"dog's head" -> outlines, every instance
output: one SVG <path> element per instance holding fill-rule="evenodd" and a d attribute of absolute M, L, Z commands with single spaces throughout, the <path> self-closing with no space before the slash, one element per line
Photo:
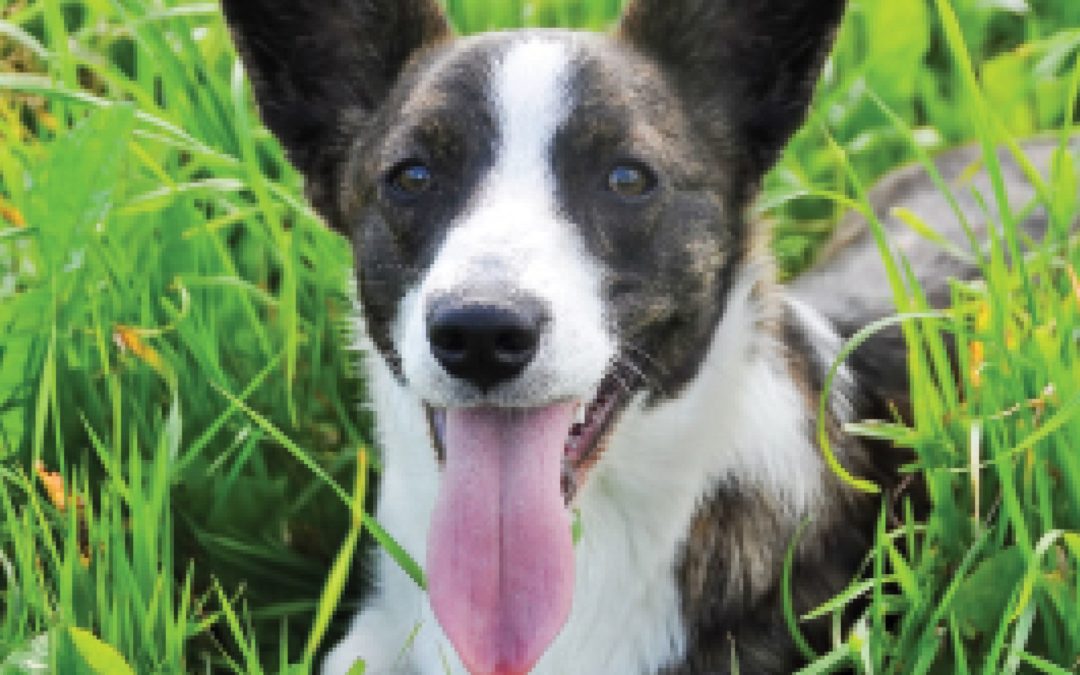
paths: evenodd
<path fill-rule="evenodd" d="M 435 0 L 225 0 L 224 7 L 252 79 L 265 120 L 308 179 L 309 195 L 328 223 L 353 241 L 367 333 L 400 382 L 427 406 L 434 447 L 444 465 L 439 508 L 431 526 L 429 560 L 432 605 L 463 660 L 476 673 L 526 672 L 559 630 L 569 609 L 573 555 L 566 509 L 630 396 L 643 391 L 652 401 L 674 395 L 695 375 L 725 308 L 726 295 L 746 257 L 750 235 L 743 212 L 761 177 L 803 117 L 819 69 L 843 10 L 844 0 L 633 0 L 614 35 L 532 30 L 455 39 Z"/>

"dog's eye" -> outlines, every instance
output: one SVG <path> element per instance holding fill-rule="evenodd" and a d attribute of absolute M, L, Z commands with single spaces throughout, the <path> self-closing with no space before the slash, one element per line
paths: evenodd
<path fill-rule="evenodd" d="M 631 198 L 643 197 L 652 191 L 656 187 L 657 179 L 650 169 L 642 165 L 636 164 L 620 164 L 613 168 L 608 177 L 607 186 L 610 191 L 622 197 Z"/>
<path fill-rule="evenodd" d="M 420 195 L 430 190 L 434 181 L 431 169 L 420 162 L 411 161 L 400 164 L 388 173 L 387 182 L 392 190 L 400 196 L 411 197 Z"/>

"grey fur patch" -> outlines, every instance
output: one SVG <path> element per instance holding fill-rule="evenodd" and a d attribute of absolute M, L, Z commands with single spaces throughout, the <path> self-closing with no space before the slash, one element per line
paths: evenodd
<path fill-rule="evenodd" d="M 970 260 L 958 259 L 940 246 L 923 238 L 892 212 L 901 207 L 917 215 L 961 251 L 971 251 L 971 243 L 946 196 L 939 191 L 922 166 L 914 165 L 891 172 L 874 187 L 870 194 L 871 205 L 885 227 L 892 251 L 906 259 L 932 307 L 945 307 L 950 299 L 949 279 L 972 280 L 979 276 L 978 267 Z M 849 337 L 865 325 L 896 312 L 879 251 L 864 219 L 853 213 L 839 223 L 836 234 L 814 268 L 791 283 L 789 291 L 825 316 L 842 337 Z M 990 224 L 1001 222 L 988 173 L 982 166 L 982 148 L 967 146 L 939 155 L 933 162 L 952 191 L 979 247 L 986 247 Z M 892 402 L 902 411 L 908 411 L 906 349 L 898 327 L 878 334 L 853 354 L 852 363 L 882 402 Z M 1003 149 L 998 154 L 1012 212 L 1019 215 L 1036 196 L 1035 189 L 1010 153 Z M 1046 175 L 1058 143 L 1055 139 L 1031 140 L 1021 146 L 1034 166 Z M 1045 209 L 1036 208 L 1019 223 L 1021 232 L 1039 242 L 1048 230 Z M 1071 143 L 1073 155 L 1080 155 L 1080 139 Z M 877 417 L 887 418 L 888 410 L 882 408 Z"/>

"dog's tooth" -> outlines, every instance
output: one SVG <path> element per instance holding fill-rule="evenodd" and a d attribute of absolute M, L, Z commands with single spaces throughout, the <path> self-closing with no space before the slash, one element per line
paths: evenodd
<path fill-rule="evenodd" d="M 580 425 L 584 425 L 586 422 L 586 409 L 584 405 L 578 403 L 575 413 L 575 424 Z"/>

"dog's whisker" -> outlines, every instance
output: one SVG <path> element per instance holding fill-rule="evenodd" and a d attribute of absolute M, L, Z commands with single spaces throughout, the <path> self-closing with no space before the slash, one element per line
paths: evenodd
<path fill-rule="evenodd" d="M 646 363 L 651 367 L 656 370 L 658 374 L 662 376 L 670 374 L 669 369 L 662 364 L 659 360 L 643 348 L 629 341 L 624 340 L 623 345 L 624 349 L 635 354 L 643 360 L 643 365 Z"/>
<path fill-rule="evenodd" d="M 613 368 L 621 368 L 631 371 L 638 384 L 658 393 L 662 396 L 666 396 L 666 389 L 662 382 L 662 368 L 654 368 L 661 377 L 651 376 L 647 371 L 646 364 L 635 360 L 631 354 L 623 352 L 613 360 Z M 632 345 L 625 345 L 630 351 L 634 351 L 637 355 L 646 359 L 652 358 L 645 351 Z"/>
<path fill-rule="evenodd" d="M 646 374 L 624 355 L 621 355 L 613 360 L 612 368 L 610 370 L 611 376 L 617 384 L 627 396 L 634 394 L 635 384 L 644 385 L 648 388 L 656 387 L 657 383 L 653 382 Z M 632 375 L 635 382 L 628 381 L 625 376 L 626 371 L 632 371 Z"/>
<path fill-rule="evenodd" d="M 655 386 L 657 383 L 627 355 L 623 355 L 615 360 L 616 367 L 621 367 L 631 371 L 637 380 L 649 387 Z"/>

